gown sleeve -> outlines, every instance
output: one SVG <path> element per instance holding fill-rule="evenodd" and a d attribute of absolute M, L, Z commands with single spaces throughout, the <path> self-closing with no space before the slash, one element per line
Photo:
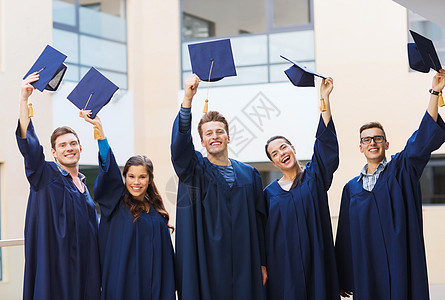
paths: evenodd
<path fill-rule="evenodd" d="M 110 147 L 108 147 L 101 145 L 100 149 L 102 153 L 106 150 L 106 162 L 102 161 L 101 157 L 104 156 L 99 153 L 99 173 L 94 186 L 94 197 L 100 206 L 102 216 L 109 217 L 118 204 L 124 190 L 124 185 L 120 170 L 113 153 Z"/>
<path fill-rule="evenodd" d="M 353 291 L 354 289 L 353 279 L 352 252 L 351 244 L 350 225 L 349 215 L 350 193 L 348 183 L 343 190 L 340 209 L 336 239 L 335 246 L 335 252 L 337 264 L 340 289 L 347 291 Z"/>
<path fill-rule="evenodd" d="M 171 153 L 171 157 L 174 169 L 180 180 L 184 183 L 190 180 L 193 173 L 193 169 L 196 164 L 197 159 L 197 154 L 194 148 L 191 132 L 191 125 L 187 131 L 183 132 L 179 130 L 180 115 L 178 114 L 174 122 L 172 132 Z"/>
<path fill-rule="evenodd" d="M 256 205 L 256 218 L 258 234 L 258 238 L 260 250 L 260 257 L 262 266 L 266 266 L 266 253 L 265 232 L 267 216 L 267 208 L 263 190 L 262 185 L 261 177 L 256 168 L 254 172 L 255 182 L 255 190 L 257 202 Z"/>
<path fill-rule="evenodd" d="M 445 123 L 439 115 L 436 123 L 431 116 L 426 112 L 417 131 L 415 131 L 408 141 L 404 149 L 401 153 L 401 157 L 405 159 L 407 166 L 417 181 L 419 180 L 425 167 L 429 160 L 432 152 L 438 149 L 445 141 Z"/>
<path fill-rule="evenodd" d="M 339 157 L 338 144 L 335 127 L 332 118 L 326 127 L 321 115 L 320 117 L 314 147 L 314 151 L 311 162 L 307 164 L 306 172 L 313 174 L 319 183 L 321 188 L 325 191 L 327 191 L 332 183 L 333 175 L 339 164 Z"/>
<path fill-rule="evenodd" d="M 27 128 L 26 138 L 22 138 L 20 132 L 20 124 L 19 122 L 16 131 L 16 137 L 19 149 L 24 158 L 25 164 L 25 173 L 28 180 L 32 188 L 36 191 L 42 186 L 43 182 L 48 176 L 43 176 L 45 168 L 45 159 L 43 151 L 43 147 L 41 146 L 37 137 L 31 120 Z"/>

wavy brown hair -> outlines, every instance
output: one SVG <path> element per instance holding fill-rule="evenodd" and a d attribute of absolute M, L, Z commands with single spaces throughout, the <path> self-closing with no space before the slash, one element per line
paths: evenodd
<path fill-rule="evenodd" d="M 136 155 L 129 158 L 126 163 L 123 170 L 123 176 L 126 178 L 128 171 L 131 166 L 144 166 L 146 169 L 149 176 L 149 183 L 143 201 L 135 200 L 131 195 L 129 191 L 125 188 L 124 194 L 123 201 L 130 209 L 131 214 L 135 218 L 133 222 L 134 222 L 139 218 L 141 213 L 145 210 L 147 204 L 149 203 L 150 209 L 154 209 L 163 217 L 167 224 L 168 228 L 174 231 L 174 227 L 168 223 L 169 221 L 169 215 L 165 208 L 162 198 L 154 182 L 153 164 L 151 160 L 144 155 Z"/>

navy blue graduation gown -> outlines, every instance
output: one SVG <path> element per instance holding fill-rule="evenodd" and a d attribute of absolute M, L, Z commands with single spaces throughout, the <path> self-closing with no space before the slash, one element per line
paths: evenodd
<path fill-rule="evenodd" d="M 99 243 L 102 274 L 102 291 L 101 300 L 121 300 L 125 299 L 138 300 L 175 300 L 174 264 L 174 256 L 169 229 L 165 220 L 154 208 L 150 208 L 149 212 L 142 211 L 139 218 L 135 221 L 128 206 L 123 203 L 124 184 L 120 170 L 110 148 L 104 166 L 99 162 L 99 174 L 95 183 L 94 195 L 101 208 L 101 218 L 99 228 Z"/>
<path fill-rule="evenodd" d="M 217 168 L 198 152 L 194 150 L 190 130 L 184 134 L 179 131 L 179 115 L 175 121 L 173 127 L 171 151 L 173 164 L 179 179 L 176 222 L 176 262 L 177 285 L 179 299 L 188 300 L 264 300 L 265 293 L 262 283 L 261 265 L 265 265 L 264 229 L 266 214 L 266 207 L 262 190 L 261 178 L 257 170 L 247 165 L 232 159 L 231 160 L 235 175 L 235 181 L 231 189 Z"/>
<path fill-rule="evenodd" d="M 334 125 L 332 120 L 325 126 L 322 118 L 320 117 L 312 159 L 307 165 L 304 171 L 301 183 L 288 191 L 283 190 L 277 181 L 272 182 L 265 190 L 265 195 L 269 210 L 269 214 L 266 227 L 267 265 L 269 278 L 268 287 L 268 299 L 279 300 L 324 300 L 339 299 L 339 290 L 330 216 L 327 193 L 332 181 L 334 171 L 337 169 L 339 161 L 338 152 L 338 144 Z"/>
<path fill-rule="evenodd" d="M 358 176 L 345 185 L 342 196 L 336 242 L 336 252 L 340 284 L 341 289 L 354 291 L 354 299 L 363 300 L 385 299 L 390 300 L 420 300 L 429 299 L 428 284 L 422 222 L 422 200 L 419 180 L 432 152 L 445 142 L 445 125 L 440 115 L 436 123 L 427 112 L 418 129 L 409 139 L 403 151 L 394 155 L 380 176 L 371 192 L 364 190 Z"/>
<path fill-rule="evenodd" d="M 97 216 L 94 204 L 85 185 L 85 192 L 81 193 L 77 188 L 69 175 L 64 176 L 54 162 L 48 162 L 44 160 L 43 150 L 36 135 L 31 121 L 26 132 L 26 139 L 21 138 L 19 126 L 16 132 L 16 136 L 19 148 L 25 160 L 25 172 L 30 185 L 30 191 L 27 208 L 24 234 L 25 240 L 25 262 L 23 300 L 33 299 L 96 300 L 100 298 L 100 271 L 97 232 Z"/>

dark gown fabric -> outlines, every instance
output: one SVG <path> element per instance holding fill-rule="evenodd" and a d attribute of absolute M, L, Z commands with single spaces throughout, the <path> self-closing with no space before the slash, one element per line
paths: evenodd
<path fill-rule="evenodd" d="M 139 218 L 135 221 L 128 206 L 123 203 L 123 193 L 125 188 L 120 170 L 110 148 L 105 164 L 99 163 L 99 174 L 95 183 L 94 195 L 101 208 L 101 218 L 99 228 L 99 243 L 102 273 L 102 292 L 101 299 L 106 300 L 175 300 L 174 270 L 174 256 L 169 229 L 164 218 L 152 207 L 148 212 L 142 211 Z"/>
<path fill-rule="evenodd" d="M 179 178 L 176 223 L 176 265 L 177 285 L 179 300 L 264 300 L 265 293 L 262 283 L 261 265 L 265 265 L 265 251 L 264 230 L 266 214 L 266 207 L 262 190 L 261 178 L 257 170 L 236 160 L 231 160 L 235 175 L 235 181 L 231 189 L 216 167 L 198 152 L 194 150 L 190 130 L 184 134 L 179 131 L 179 115 L 174 122 L 171 149 L 173 165 Z"/>
<path fill-rule="evenodd" d="M 363 300 L 385 299 L 390 300 L 420 300 L 429 299 L 429 295 L 422 220 L 422 200 L 419 180 L 432 152 L 440 147 L 445 141 L 445 125 L 440 115 L 436 123 L 427 112 L 422 120 L 419 128 L 409 139 L 403 151 L 394 155 L 380 176 L 371 192 L 364 190 L 358 176 L 345 185 L 342 196 L 336 242 L 336 252 L 340 284 L 341 289 L 354 291 L 354 299 Z"/>
<path fill-rule="evenodd" d="M 265 190 L 265 195 L 269 210 L 269 214 L 266 229 L 267 266 L 269 279 L 268 286 L 268 299 L 279 300 L 324 300 L 339 299 L 339 290 L 330 216 L 327 193 L 332 181 L 334 171 L 337 169 L 339 161 L 338 152 L 338 144 L 334 125 L 332 120 L 325 126 L 322 118 L 320 117 L 312 159 L 307 165 L 304 171 L 301 183 L 288 191 L 283 190 L 277 181 L 272 182 Z"/>
<path fill-rule="evenodd" d="M 29 123 L 25 139 L 21 138 L 19 125 L 16 132 L 16 136 L 19 149 L 25 160 L 25 172 L 30 185 L 30 191 L 27 209 L 24 235 L 25 239 L 25 262 L 23 300 L 33 299 L 96 300 L 100 298 L 100 270 L 97 231 L 97 217 L 94 204 L 85 185 L 85 193 L 80 193 L 69 174 L 64 176 L 54 162 L 48 162 L 44 160 L 43 149 L 36 136 L 32 122 Z"/>

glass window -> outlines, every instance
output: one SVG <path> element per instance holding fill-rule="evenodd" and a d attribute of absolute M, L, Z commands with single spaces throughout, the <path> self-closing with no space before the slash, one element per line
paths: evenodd
<path fill-rule="evenodd" d="M 408 10 L 408 25 L 409 29 L 414 31 L 432 40 L 441 62 L 445 62 L 445 28 L 443 28 L 430 21 L 427 20 L 421 16 L 414 13 Z M 409 37 L 409 42 L 414 42 L 412 38 L 410 33 L 408 33 Z"/>
<path fill-rule="evenodd" d="M 68 68 L 64 80 L 78 82 L 90 67 L 94 66 L 122 89 L 127 89 L 128 85 L 127 48 L 125 5 L 125 0 L 53 0 L 53 45 L 68 56 L 66 62 Z"/>
<path fill-rule="evenodd" d="M 422 192 L 422 200 L 423 204 L 445 204 L 445 155 L 435 155 L 437 156 L 432 156 L 425 169 L 420 180 Z"/>
<path fill-rule="evenodd" d="M 80 166 L 79 167 L 79 172 L 86 176 L 86 182 L 85 182 L 90 195 L 94 202 L 94 184 L 99 172 L 99 170 L 97 166 L 92 166 L 82 165 Z M 95 202 L 96 208 L 98 215 L 100 215 L 100 209 L 99 205 Z"/>

